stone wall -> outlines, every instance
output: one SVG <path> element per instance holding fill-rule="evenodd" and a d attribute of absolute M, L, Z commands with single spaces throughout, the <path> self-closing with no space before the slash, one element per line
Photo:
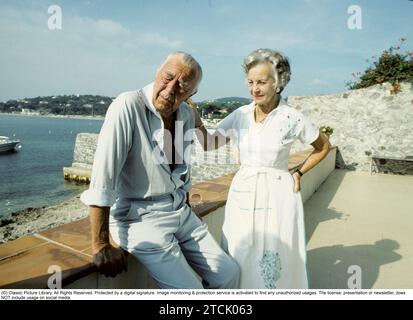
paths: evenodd
<path fill-rule="evenodd" d="M 309 116 L 319 126 L 329 126 L 333 128 L 334 132 L 330 139 L 331 145 L 337 145 L 339 149 L 336 166 L 341 168 L 370 171 L 370 155 L 377 154 L 392 157 L 404 157 L 413 156 L 413 85 L 409 83 L 402 83 L 400 92 L 396 94 L 390 94 L 391 84 L 376 85 L 369 88 L 355 90 L 329 95 L 304 97 L 292 96 L 288 98 L 288 103 Z M 392 166 L 395 170 L 390 169 L 391 161 L 380 161 L 378 168 L 380 172 L 380 164 L 387 165 L 386 171 L 404 174 L 411 173 L 411 168 L 406 161 L 394 161 Z M 298 142 L 294 149 L 302 148 Z"/>
<path fill-rule="evenodd" d="M 76 138 L 74 153 L 74 157 L 72 165 L 74 167 L 79 167 L 89 169 L 91 169 L 93 164 L 95 150 L 96 150 L 98 138 L 98 134 L 84 133 L 79 133 Z"/>
<path fill-rule="evenodd" d="M 229 143 L 217 150 L 205 153 L 202 147 L 196 138 L 194 138 L 194 148 L 192 148 L 192 184 L 212 179 L 237 171 L 239 167 L 237 163 L 236 154 Z M 98 134 L 86 133 L 79 133 L 76 138 L 72 167 L 68 168 L 64 168 L 64 177 L 68 180 L 75 180 L 79 182 L 89 182 L 90 175 L 90 171 L 93 165 L 94 155 L 97 146 Z"/>

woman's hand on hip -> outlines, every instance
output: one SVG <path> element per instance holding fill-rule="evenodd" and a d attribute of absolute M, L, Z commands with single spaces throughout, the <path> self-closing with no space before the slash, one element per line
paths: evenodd
<path fill-rule="evenodd" d="M 301 189 L 301 175 L 300 177 L 299 173 L 295 172 L 292 176 L 294 181 L 294 185 L 293 189 L 295 193 L 299 192 Z"/>

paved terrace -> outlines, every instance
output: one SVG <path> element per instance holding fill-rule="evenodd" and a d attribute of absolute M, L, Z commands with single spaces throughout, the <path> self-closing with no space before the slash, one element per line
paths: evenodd
<path fill-rule="evenodd" d="M 310 288 L 347 288 L 347 280 L 352 275 L 347 273 L 348 267 L 352 265 L 360 266 L 362 273 L 362 288 L 413 288 L 413 176 L 407 176 L 384 174 L 373 174 L 362 172 L 339 170 L 335 169 L 327 179 L 305 204 L 305 212 L 307 240 L 307 262 Z"/>

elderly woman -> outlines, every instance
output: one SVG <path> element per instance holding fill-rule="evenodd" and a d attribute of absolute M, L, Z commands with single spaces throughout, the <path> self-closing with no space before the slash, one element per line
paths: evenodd
<path fill-rule="evenodd" d="M 249 92 L 253 100 L 251 104 L 240 107 L 220 122 L 216 131 L 212 134 L 208 133 L 203 126 L 199 114 L 195 111 L 196 127 L 200 129 L 197 134 L 206 151 L 219 147 L 231 139 L 239 150 L 241 167 L 233 179 L 230 189 L 225 210 L 225 220 L 223 228 L 223 246 L 238 263 L 241 268 L 240 288 L 308 288 L 306 268 L 306 245 L 303 214 L 303 206 L 300 191 L 300 178 L 323 159 L 329 151 L 329 144 L 325 136 L 319 134 L 319 129 L 305 116 L 282 100 L 281 93 L 290 80 L 290 66 L 287 58 L 278 52 L 268 49 L 258 49 L 247 56 L 244 61 L 244 68 Z M 315 149 L 302 166 L 291 175 L 288 170 L 288 161 L 291 145 L 297 138 L 305 145 L 312 145 Z"/>

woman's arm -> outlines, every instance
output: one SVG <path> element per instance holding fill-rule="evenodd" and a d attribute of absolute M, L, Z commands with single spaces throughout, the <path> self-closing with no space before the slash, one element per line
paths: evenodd
<path fill-rule="evenodd" d="M 330 149 L 330 144 L 328 138 L 328 136 L 324 134 L 320 134 L 318 138 L 311 144 L 314 148 L 314 150 L 306 160 L 302 166 L 299 170 L 303 175 L 314 167 L 326 157 Z M 293 176 L 295 184 L 294 185 L 294 192 L 298 192 L 301 188 L 300 183 L 301 176 L 298 172 L 294 172 Z"/>

